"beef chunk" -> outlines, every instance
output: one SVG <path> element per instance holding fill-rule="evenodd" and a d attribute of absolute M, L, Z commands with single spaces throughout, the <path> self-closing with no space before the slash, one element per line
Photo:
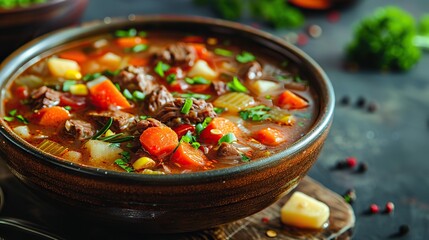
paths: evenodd
<path fill-rule="evenodd" d="M 113 82 L 117 83 L 123 88 L 125 88 L 131 91 L 135 90 L 139 90 L 147 94 L 154 90 L 158 85 L 150 76 L 146 74 L 144 69 L 140 67 L 128 66 L 121 70 L 119 74 L 113 78 Z"/>
<path fill-rule="evenodd" d="M 82 140 L 90 137 L 94 135 L 95 131 L 94 127 L 89 123 L 85 121 L 81 120 L 77 120 L 71 119 L 72 120 L 68 120 L 65 122 L 64 131 L 65 133 L 74 137 L 79 140 Z"/>
<path fill-rule="evenodd" d="M 244 79 L 251 80 L 260 78 L 262 75 L 262 68 L 261 64 L 256 61 L 254 61 L 249 63 L 248 63 L 241 68 L 240 68 L 239 72 L 239 76 Z"/>
<path fill-rule="evenodd" d="M 165 63 L 172 65 L 184 65 L 188 66 L 192 65 L 197 57 L 197 54 L 195 48 L 185 43 L 176 43 L 170 45 L 163 49 L 159 52 L 155 53 L 155 60 L 158 61 L 162 61 Z"/>
<path fill-rule="evenodd" d="M 38 109 L 50 107 L 58 105 L 60 103 L 60 99 L 61 93 L 52 89 L 51 89 L 46 86 L 43 86 L 33 91 L 32 92 L 30 97 L 31 99 L 31 104 L 34 110 L 38 110 Z"/>
<path fill-rule="evenodd" d="M 199 100 L 193 99 L 193 103 L 190 110 L 188 114 L 181 113 L 181 110 L 184 104 L 186 99 L 182 98 L 176 98 L 175 100 L 167 103 L 153 116 L 168 126 L 173 127 L 183 124 L 194 124 L 198 123 L 203 122 L 206 117 L 210 117 L 212 118 L 216 117 L 216 114 L 211 103 L 208 103 L 204 100 Z"/>
<path fill-rule="evenodd" d="M 236 147 L 229 143 L 224 142 L 222 143 L 221 143 L 216 153 L 217 157 L 221 158 L 234 159 L 241 159 L 241 154 L 239 150 Z"/>
<path fill-rule="evenodd" d="M 227 92 L 228 90 L 227 84 L 224 83 L 226 82 L 219 81 L 215 81 L 211 83 L 211 88 L 218 96 L 223 94 Z"/>
<path fill-rule="evenodd" d="M 138 134 L 140 134 L 145 130 L 148 128 L 152 127 L 156 127 L 165 126 L 161 122 L 153 118 L 146 118 L 148 119 L 138 121 L 136 125 L 136 130 Z"/>
<path fill-rule="evenodd" d="M 146 99 L 146 103 L 147 110 L 149 113 L 151 115 L 155 113 L 167 103 L 172 101 L 175 99 L 165 86 L 160 86 L 160 87 L 156 89 L 149 94 Z"/>
<path fill-rule="evenodd" d="M 113 131 L 118 132 L 128 131 L 134 128 L 138 120 L 137 117 L 132 114 L 126 112 L 118 111 L 91 111 L 87 113 L 89 117 L 93 119 L 101 124 L 106 124 L 110 117 L 113 118 L 113 122 L 111 128 Z"/>

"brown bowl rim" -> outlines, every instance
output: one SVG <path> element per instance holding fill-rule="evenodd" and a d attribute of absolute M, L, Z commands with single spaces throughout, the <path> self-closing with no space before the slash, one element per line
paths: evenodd
<path fill-rule="evenodd" d="M 54 166 L 80 174 L 96 177 L 108 177 L 112 180 L 152 183 L 157 184 L 178 185 L 195 182 L 205 182 L 229 178 L 235 175 L 246 174 L 275 165 L 280 160 L 299 153 L 316 140 L 329 128 L 334 113 L 335 97 L 333 87 L 327 75 L 317 63 L 301 49 L 267 32 L 240 23 L 207 17 L 195 16 L 160 15 L 146 15 L 144 16 L 136 16 L 131 19 L 116 18 L 110 22 L 104 22 L 59 30 L 44 35 L 29 42 L 17 50 L 4 60 L 0 66 L 0 81 L 2 94 L 0 98 L 3 99 L 5 89 L 2 89 L 13 75 L 12 71 L 21 68 L 36 57 L 38 52 L 31 52 L 38 49 L 41 53 L 49 50 L 48 46 L 51 40 L 55 42 L 55 47 L 60 46 L 65 43 L 76 41 L 77 37 L 96 36 L 95 32 L 100 31 L 105 33 L 112 29 L 119 29 L 120 26 L 137 24 L 158 23 L 203 24 L 239 31 L 262 38 L 284 48 L 300 58 L 307 67 L 312 70 L 312 76 L 317 73 L 320 86 L 321 99 L 318 104 L 327 103 L 319 108 L 319 114 L 310 130 L 302 137 L 284 150 L 278 152 L 268 157 L 231 167 L 191 173 L 158 175 L 133 174 L 83 166 L 76 164 L 42 152 L 19 137 L 8 127 L 4 120 L 0 118 L 0 134 L 7 140 L 24 151 Z M 0 106 L 0 111 L 4 111 L 3 106 Z"/>

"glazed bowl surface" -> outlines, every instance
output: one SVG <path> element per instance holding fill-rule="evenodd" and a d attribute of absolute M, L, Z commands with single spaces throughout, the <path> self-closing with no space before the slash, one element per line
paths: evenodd
<path fill-rule="evenodd" d="M 49 0 L 44 3 L 34 4 L 23 7 L 16 7 L 9 9 L 4 9 L 0 8 L 0 32 L 2 33 L 0 36 L 0 61 L 23 44 L 41 35 L 53 30 L 60 28 L 78 24 L 85 9 L 88 2 L 88 0 Z"/>
<path fill-rule="evenodd" d="M 239 38 L 256 46 L 286 57 L 300 66 L 311 78 L 310 83 L 314 88 L 318 104 L 316 120 L 308 132 L 299 140 L 286 149 L 268 157 L 233 167 L 194 173 L 163 175 L 147 175 L 123 173 L 86 167 L 63 161 L 51 155 L 46 154 L 22 140 L 1 119 L 0 137 L 2 142 L 0 149 L 6 157 L 7 164 L 15 176 L 44 199 L 72 210 L 73 214 L 97 219 L 106 223 L 124 226 L 134 226 L 138 231 L 171 233 L 201 230 L 240 219 L 253 214 L 267 207 L 293 189 L 306 174 L 317 158 L 329 131 L 334 109 L 334 94 L 329 79 L 317 63 L 299 49 L 272 35 L 241 24 L 209 18 L 177 16 L 146 16 L 128 20 L 116 20 L 110 23 L 96 24 L 54 32 L 28 43 L 10 56 L 2 64 L 0 70 L 0 82 L 2 90 L 2 102 L 9 82 L 27 67 L 49 53 L 50 54 L 68 43 L 109 33 L 119 29 L 137 28 L 149 31 L 155 29 L 211 34 L 218 36 Z M 1 113 L 5 111 L 1 105 Z"/>

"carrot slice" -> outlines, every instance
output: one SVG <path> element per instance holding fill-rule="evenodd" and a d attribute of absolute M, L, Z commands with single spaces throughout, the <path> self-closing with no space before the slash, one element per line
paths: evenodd
<path fill-rule="evenodd" d="M 87 84 L 89 91 L 92 104 L 102 109 L 110 109 L 113 105 L 113 107 L 126 108 L 130 108 L 131 106 L 127 100 L 110 80 L 103 76 L 92 81 Z"/>
<path fill-rule="evenodd" d="M 176 150 L 171 157 L 171 161 L 180 167 L 186 169 L 193 169 L 195 170 L 206 165 L 206 163 L 208 160 L 204 153 L 198 149 L 195 149 L 191 144 L 184 142 L 182 142 L 177 148 Z"/>
<path fill-rule="evenodd" d="M 274 146 L 278 145 L 281 143 L 286 141 L 286 136 L 280 131 L 274 128 L 267 127 L 259 130 L 253 134 L 253 137 L 260 142 L 265 145 Z"/>
<path fill-rule="evenodd" d="M 147 40 L 143 38 L 139 37 L 124 37 L 116 39 L 116 42 L 120 47 L 127 48 L 133 47 L 139 44 L 143 44 L 147 43 Z"/>
<path fill-rule="evenodd" d="M 161 157 L 172 153 L 179 143 L 177 134 L 170 128 L 162 126 L 164 127 L 151 127 L 142 132 L 139 139 L 142 146 L 145 150 L 153 156 L 157 157 Z"/>
<path fill-rule="evenodd" d="M 332 1 L 326 0 L 289 0 L 289 3 L 296 5 L 300 7 L 312 9 L 317 9 L 321 10 L 326 9 L 330 7 Z"/>
<path fill-rule="evenodd" d="M 76 50 L 71 50 L 59 54 L 59 57 L 65 59 L 73 60 L 81 64 L 88 60 L 88 58 L 83 52 Z"/>
<path fill-rule="evenodd" d="M 149 59 L 147 58 L 137 57 L 133 57 L 127 62 L 131 65 L 136 66 L 147 66 L 149 62 Z"/>
<path fill-rule="evenodd" d="M 225 118 L 220 117 L 216 117 L 211 121 L 203 131 L 202 130 L 199 137 L 199 141 L 210 144 L 217 144 L 220 138 L 224 135 L 231 133 L 235 134 L 235 136 L 240 136 L 241 132 L 237 126 L 231 121 Z"/>
<path fill-rule="evenodd" d="M 285 90 L 284 92 L 279 95 L 277 102 L 278 106 L 289 109 L 300 109 L 308 107 L 308 105 L 309 105 L 307 101 L 301 97 L 288 90 Z"/>
<path fill-rule="evenodd" d="M 48 126 L 55 127 L 59 125 L 70 118 L 70 114 L 67 110 L 62 107 L 56 106 L 52 106 L 54 107 L 44 108 L 40 109 L 35 115 L 36 122 L 40 125 L 44 126 Z"/>
<path fill-rule="evenodd" d="M 191 44 L 194 48 L 196 51 L 198 58 L 201 59 L 205 60 L 210 58 L 210 52 L 209 52 L 204 44 Z"/>

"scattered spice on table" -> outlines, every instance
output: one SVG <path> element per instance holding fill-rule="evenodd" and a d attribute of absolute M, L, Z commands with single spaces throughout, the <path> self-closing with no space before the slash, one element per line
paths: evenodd
<path fill-rule="evenodd" d="M 350 104 L 350 97 L 346 95 L 347 96 L 343 96 L 340 100 L 340 104 L 344 106 L 346 106 Z"/>
<path fill-rule="evenodd" d="M 339 21 L 340 20 L 340 16 L 341 16 L 339 11 L 332 11 L 328 13 L 327 18 L 329 22 L 334 23 Z"/>
<path fill-rule="evenodd" d="M 358 108 L 362 108 L 364 107 L 366 103 L 366 99 L 362 96 L 361 96 L 357 99 L 356 104 L 356 105 Z"/>
<path fill-rule="evenodd" d="M 393 212 L 395 207 L 393 202 L 390 202 L 390 201 L 386 203 L 385 210 L 386 213 L 391 213 Z"/>
<path fill-rule="evenodd" d="M 271 230 L 267 230 L 266 233 L 266 235 L 271 238 L 273 238 L 277 236 L 277 232 L 273 230 L 269 229 Z"/>
<path fill-rule="evenodd" d="M 368 112 L 372 113 L 376 111 L 377 109 L 377 104 L 373 102 L 371 102 L 369 103 L 367 108 Z"/>
<path fill-rule="evenodd" d="M 401 225 L 399 228 L 399 232 L 397 233 L 401 236 L 408 234 L 408 233 L 410 230 L 409 226 L 405 224 Z"/>
<path fill-rule="evenodd" d="M 354 157 L 347 157 L 345 160 L 347 164 L 348 167 L 350 168 L 354 168 L 357 164 L 357 159 Z"/>
<path fill-rule="evenodd" d="M 379 206 L 376 204 L 371 204 L 369 209 L 370 213 L 375 214 L 379 212 Z"/>
<path fill-rule="evenodd" d="M 319 25 L 313 24 L 309 26 L 307 30 L 309 36 L 313 38 L 319 38 L 322 34 L 322 29 Z"/>
<path fill-rule="evenodd" d="M 303 33 L 299 33 L 298 36 L 297 41 L 297 45 L 299 46 L 303 46 L 307 44 L 308 43 L 308 39 L 307 35 Z"/>
<path fill-rule="evenodd" d="M 365 173 L 368 169 L 368 165 L 364 162 L 363 162 L 359 163 L 359 164 L 356 171 L 358 172 L 356 173 Z"/>
<path fill-rule="evenodd" d="M 260 220 L 264 223 L 267 223 L 271 220 L 267 217 L 264 217 Z"/>

